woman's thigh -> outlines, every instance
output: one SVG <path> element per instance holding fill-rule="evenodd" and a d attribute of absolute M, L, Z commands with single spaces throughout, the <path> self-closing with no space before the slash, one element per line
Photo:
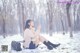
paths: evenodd
<path fill-rule="evenodd" d="M 40 43 L 41 42 L 47 41 L 48 40 L 44 37 L 39 35 L 40 36 L 36 36 L 35 38 L 36 40 L 35 41 L 36 45 Z"/>
<path fill-rule="evenodd" d="M 42 36 L 41 36 L 39 36 L 40 41 L 43 42 L 48 40 L 44 37 Z"/>

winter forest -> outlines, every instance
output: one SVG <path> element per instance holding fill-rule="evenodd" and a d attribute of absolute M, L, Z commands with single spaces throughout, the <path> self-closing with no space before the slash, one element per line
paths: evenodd
<path fill-rule="evenodd" d="M 66 0 L 66 3 L 65 1 L 64 3 L 65 0 L 0 0 L 0 35 L 4 35 L 4 36 L 9 34 L 13 35 L 12 34 L 22 33 L 24 31 L 25 21 L 30 18 L 31 20 L 32 18 L 35 22 L 35 24 L 39 24 L 40 23 L 42 27 L 42 32 L 45 33 L 49 33 L 51 35 L 52 32 L 59 32 L 68 33 L 66 32 L 70 31 L 70 33 L 80 31 L 80 14 L 79 16 L 80 12 L 80 1 L 78 0 Z"/>
<path fill-rule="evenodd" d="M 49 36 L 53 36 L 53 33 L 57 33 L 59 35 L 60 32 L 65 37 L 68 36 L 65 34 L 69 33 L 68 35 L 69 37 L 73 37 L 76 38 L 74 34 L 79 32 L 80 30 L 80 0 L 0 0 L 0 36 L 3 36 L 5 38 L 8 36 L 12 36 L 18 34 L 24 35 L 23 34 L 25 26 L 25 23 L 27 19 L 32 19 L 34 21 L 35 25 L 36 28 L 38 24 L 41 24 L 41 34 L 49 34 Z M 62 38 L 64 39 L 66 38 L 64 38 Z M 78 48 L 80 49 L 80 47 Z M 80 52 L 80 50 L 78 51 Z M 74 46 L 74 43 L 73 44 Z"/>

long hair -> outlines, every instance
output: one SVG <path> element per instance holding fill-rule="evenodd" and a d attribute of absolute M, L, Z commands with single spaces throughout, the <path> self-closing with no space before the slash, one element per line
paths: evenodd
<path fill-rule="evenodd" d="M 25 25 L 25 29 L 30 27 L 29 23 L 33 20 L 28 19 L 30 20 L 27 20 Z"/>

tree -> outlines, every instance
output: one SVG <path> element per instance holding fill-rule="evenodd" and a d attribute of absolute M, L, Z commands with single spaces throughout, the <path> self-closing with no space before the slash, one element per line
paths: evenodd
<path fill-rule="evenodd" d="M 53 30 L 53 3 L 52 2 L 54 1 L 50 0 L 49 0 L 47 4 L 48 10 L 49 22 L 49 30 L 50 36 L 52 36 Z"/>
<path fill-rule="evenodd" d="M 68 23 L 69 25 L 70 37 L 73 37 L 72 31 L 72 27 L 70 15 L 70 8 L 72 0 L 66 4 L 66 8 L 67 14 Z"/>

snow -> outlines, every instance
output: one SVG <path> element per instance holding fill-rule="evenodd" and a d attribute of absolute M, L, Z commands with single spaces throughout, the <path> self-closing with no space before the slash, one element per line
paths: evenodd
<path fill-rule="evenodd" d="M 24 49 L 22 48 L 22 51 L 14 51 L 14 50 L 11 50 L 11 41 L 15 40 L 15 41 L 23 41 L 23 37 L 22 36 L 20 36 L 20 34 L 17 35 L 14 35 L 14 36 L 9 36 L 4 39 L 2 36 L 0 36 L 0 47 L 1 47 L 1 45 L 8 45 L 8 52 L 7 53 L 80 53 L 80 37 L 79 37 L 80 33 L 74 33 L 74 37 L 72 38 L 69 37 L 69 34 L 66 34 L 64 35 L 62 33 L 53 33 L 53 36 L 49 36 L 48 34 L 41 34 L 44 37 L 53 43 L 57 44 L 57 43 L 61 43 L 61 45 L 58 47 L 56 49 L 54 48 L 53 50 L 48 50 L 44 44 L 40 43 L 40 46 L 38 48 L 30 50 L 30 49 Z M 1 48 L 0 48 L 0 52 L 3 53 L 3 52 L 1 52 Z M 21 43 L 22 44 L 22 43 Z M 6 52 L 5 53 L 6 53 Z"/>

